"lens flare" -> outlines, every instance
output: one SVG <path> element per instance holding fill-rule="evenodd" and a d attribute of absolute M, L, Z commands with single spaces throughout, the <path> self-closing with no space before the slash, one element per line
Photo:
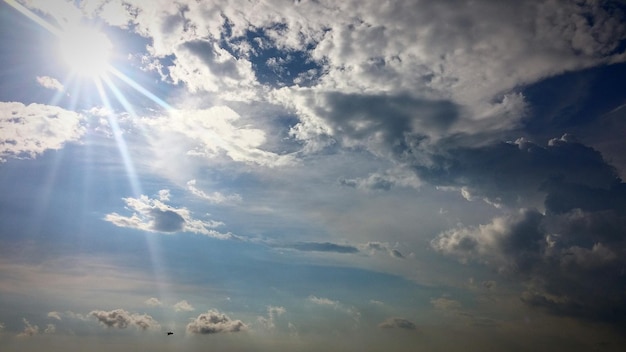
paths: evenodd
<path fill-rule="evenodd" d="M 105 34 L 93 28 L 77 26 L 67 28 L 59 34 L 59 49 L 61 58 L 71 71 L 79 76 L 93 78 L 101 76 L 107 72 L 109 67 L 109 61 L 113 48 L 113 44 Z"/>

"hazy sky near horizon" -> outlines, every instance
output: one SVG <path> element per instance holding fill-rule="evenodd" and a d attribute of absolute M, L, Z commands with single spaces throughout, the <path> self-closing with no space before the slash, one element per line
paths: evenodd
<path fill-rule="evenodd" d="M 223 351 L 450 351 L 521 350 L 623 351 L 626 339 L 626 203 L 626 5 L 621 1 L 372 1 L 8 0 L 0 1 L 0 351 L 218 350 Z"/>

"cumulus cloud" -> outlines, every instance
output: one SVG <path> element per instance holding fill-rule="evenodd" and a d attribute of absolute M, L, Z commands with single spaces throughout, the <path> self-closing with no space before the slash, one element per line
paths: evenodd
<path fill-rule="evenodd" d="M 206 313 L 203 313 L 189 323 L 186 328 L 187 332 L 191 334 L 210 334 L 226 332 L 239 332 L 248 328 L 241 320 L 232 320 L 231 318 L 224 314 L 214 310 L 210 310 Z"/>
<path fill-rule="evenodd" d="M 62 320 L 60 313 L 55 311 L 54 311 L 47 313 L 47 317 L 50 318 L 58 320 Z"/>
<path fill-rule="evenodd" d="M 47 150 L 57 150 L 62 148 L 65 143 L 79 140 L 86 131 L 82 125 L 84 118 L 81 114 L 54 106 L 35 104 L 25 105 L 18 102 L 0 102 L 0 162 L 5 161 L 9 158 L 34 158 Z"/>
<path fill-rule="evenodd" d="M 300 2 L 284 7 L 279 0 L 233 5 L 223 1 L 201 2 L 186 0 L 173 3 L 160 3 L 110 1 L 100 6 L 83 6 L 80 10 L 66 4 L 67 12 L 98 16 L 110 25 L 130 28 L 151 41 L 144 59 L 147 69 L 156 69 L 169 83 L 182 84 L 191 92 L 211 92 L 231 100 L 270 100 L 295 112 L 301 121 L 292 130 L 293 136 L 308 144 L 330 145 L 324 136 L 351 146 L 365 146 L 375 153 L 383 153 L 462 134 L 479 135 L 481 141 L 489 140 L 488 135 L 518 127 L 526 111 L 526 103 L 518 88 L 544 78 L 568 71 L 624 61 L 626 57 L 620 44 L 626 35 L 623 12 L 618 5 L 588 0 L 564 4 L 547 1 L 520 2 L 462 1 L 413 4 L 402 0 L 382 7 L 378 1 Z M 287 159 L 260 148 L 266 136 L 259 130 L 237 126 L 237 115 L 221 107 L 204 111 L 186 111 L 187 119 L 171 119 L 159 124 L 185 134 L 198 143 L 196 153 L 207 157 L 221 151 L 236 161 L 276 164 Z M 29 3 L 61 21 L 68 17 L 47 4 Z M 301 65 L 293 65 L 289 57 L 297 57 Z M 275 79 L 267 79 L 269 71 L 274 72 Z M 282 72 L 291 72 L 292 79 L 287 79 Z"/>
<path fill-rule="evenodd" d="M 152 297 L 143 302 L 147 305 L 152 306 L 161 306 L 162 304 L 162 303 L 158 298 Z"/>
<path fill-rule="evenodd" d="M 173 307 L 175 311 L 179 312 L 180 311 L 184 311 L 186 312 L 195 310 L 195 308 L 185 300 L 183 300 L 178 302 L 173 306 Z"/>
<path fill-rule="evenodd" d="M 116 309 L 111 311 L 95 310 L 90 312 L 89 315 L 95 317 L 99 322 L 107 327 L 112 328 L 124 329 L 130 326 L 135 326 L 142 330 L 161 328 L 157 321 L 150 316 L 146 314 L 130 313 L 122 309 Z"/>
<path fill-rule="evenodd" d="M 113 213 L 105 215 L 105 220 L 121 227 L 133 228 L 146 231 L 166 233 L 189 232 L 206 235 L 212 237 L 222 239 L 229 239 L 235 236 L 229 233 L 224 234 L 213 229 L 220 226 L 224 223 L 213 221 L 205 221 L 193 218 L 190 211 L 186 208 L 176 208 L 166 204 L 158 199 L 153 199 L 141 194 L 140 198 L 123 198 L 129 210 L 133 211 L 132 216 L 124 216 L 117 213 Z"/>
<path fill-rule="evenodd" d="M 40 328 L 36 325 L 32 325 L 27 319 L 23 318 L 22 320 L 25 326 L 24 330 L 19 334 L 16 336 L 21 337 L 31 337 L 35 335 L 39 334 Z"/>
<path fill-rule="evenodd" d="M 543 308 L 552 313 L 620 324 L 626 324 L 624 317 L 626 310 L 626 281 L 623 270 L 626 264 L 623 254 L 626 250 L 626 238 L 622 232 L 626 222 L 626 208 L 623 204 L 606 202 L 602 208 L 598 210 L 591 201 L 588 207 L 566 209 L 566 211 L 541 213 L 531 209 L 495 218 L 490 223 L 473 227 L 461 227 L 441 233 L 431 243 L 432 247 L 442 253 L 456 258 L 463 262 L 479 262 L 495 269 L 503 275 L 516 278 L 526 283 L 528 289 L 521 294 L 521 300 L 531 306 Z M 495 286 L 488 282 L 484 286 L 488 288 Z M 586 196 L 599 196 L 591 191 Z M 624 184 L 620 184 L 620 189 L 624 189 Z M 607 192 L 599 192 L 605 196 Z"/>
<path fill-rule="evenodd" d="M 412 322 L 411 321 L 404 318 L 395 317 L 391 317 L 382 322 L 378 325 L 379 328 L 390 329 L 394 329 L 396 328 L 410 330 L 414 330 L 416 329 L 416 325 Z"/>
<path fill-rule="evenodd" d="M 56 79 L 48 76 L 37 76 L 36 79 L 39 84 L 43 87 L 49 89 L 55 90 L 62 91 L 64 90 L 64 86 Z"/>

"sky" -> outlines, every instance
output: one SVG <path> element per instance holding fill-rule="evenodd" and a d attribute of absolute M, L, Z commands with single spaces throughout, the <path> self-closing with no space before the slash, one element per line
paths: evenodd
<path fill-rule="evenodd" d="M 321 351 L 623 351 L 626 341 L 626 206 L 626 4 L 622 1 L 582 0 L 481 1 L 275 0 L 243 1 L 205 0 L 0 0 L 0 351 Z"/>

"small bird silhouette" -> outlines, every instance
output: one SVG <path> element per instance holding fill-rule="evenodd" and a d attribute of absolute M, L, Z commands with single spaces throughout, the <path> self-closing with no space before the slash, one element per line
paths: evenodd
<path fill-rule="evenodd" d="M 175 333 L 171 332 L 167 332 L 168 337 L 169 335 L 173 335 Z"/>

